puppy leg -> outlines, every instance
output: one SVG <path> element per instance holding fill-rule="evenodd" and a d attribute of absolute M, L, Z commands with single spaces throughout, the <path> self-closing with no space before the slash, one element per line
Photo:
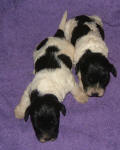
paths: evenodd
<path fill-rule="evenodd" d="M 81 78 L 81 73 L 79 71 L 78 74 L 79 83 L 78 83 L 80 88 L 85 92 L 83 86 Z"/>
<path fill-rule="evenodd" d="M 78 102 L 82 103 L 86 103 L 88 100 L 88 96 L 84 93 L 83 89 L 79 87 L 77 83 L 75 83 L 73 88 L 71 92 L 74 97 Z"/>
<path fill-rule="evenodd" d="M 24 93 L 20 101 L 20 102 L 16 107 L 14 111 L 15 115 L 15 117 L 19 119 L 23 119 L 24 117 L 25 112 L 27 108 L 30 104 L 29 92 L 30 88 L 30 84 L 29 84 L 25 91 L 24 92 Z"/>
<path fill-rule="evenodd" d="M 82 103 L 86 103 L 88 101 L 88 97 L 85 93 L 82 86 L 82 82 L 81 85 L 79 80 L 79 85 L 77 84 L 72 74 L 72 82 L 71 80 L 73 87 L 72 85 L 72 89 L 71 92 L 74 97 L 78 102 Z"/>

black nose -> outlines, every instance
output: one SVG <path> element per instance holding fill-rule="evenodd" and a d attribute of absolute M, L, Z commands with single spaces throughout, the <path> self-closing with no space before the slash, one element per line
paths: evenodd
<path fill-rule="evenodd" d="M 91 97 L 98 97 L 99 96 L 98 93 L 92 93 Z"/>
<path fill-rule="evenodd" d="M 52 139 L 49 137 L 44 138 L 45 141 L 48 141 Z"/>

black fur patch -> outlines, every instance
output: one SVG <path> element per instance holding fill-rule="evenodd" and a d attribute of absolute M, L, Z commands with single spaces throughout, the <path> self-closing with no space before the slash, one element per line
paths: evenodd
<path fill-rule="evenodd" d="M 89 30 L 90 32 L 90 28 L 86 25 L 81 25 L 77 24 L 79 25 L 75 27 L 72 33 L 72 35 L 71 42 L 74 46 L 78 38 L 80 38 L 85 35 L 88 34 Z"/>
<path fill-rule="evenodd" d="M 83 15 L 79 16 L 77 16 L 76 15 L 75 20 L 79 22 L 77 23 L 80 25 L 82 25 L 86 22 L 92 22 L 93 20 L 87 16 Z"/>
<path fill-rule="evenodd" d="M 55 46 L 49 46 L 46 50 L 46 51 L 45 55 L 42 56 L 38 59 L 37 60 L 35 63 L 35 73 L 41 71 L 43 69 L 53 69 L 60 68 L 61 67 L 57 60 L 56 59 L 54 53 L 59 51 L 59 49 Z"/>
<path fill-rule="evenodd" d="M 46 49 L 46 53 L 51 53 L 58 52 L 60 50 L 55 46 L 50 46 Z"/>
<path fill-rule="evenodd" d="M 105 37 L 103 28 L 98 24 L 96 24 L 101 36 L 104 41 L 104 39 Z"/>
<path fill-rule="evenodd" d="M 38 50 L 45 45 L 48 40 L 48 38 L 44 39 L 37 47 L 36 50 Z"/>
<path fill-rule="evenodd" d="M 35 101 L 40 95 L 38 91 L 36 90 L 38 89 L 34 90 L 33 90 L 30 95 L 30 99 L 31 103 L 35 102 Z"/>
<path fill-rule="evenodd" d="M 58 29 L 54 36 L 54 37 L 65 38 L 64 33 L 61 29 Z"/>
<path fill-rule="evenodd" d="M 37 60 L 35 64 L 35 73 L 41 71 L 43 69 L 53 69 L 60 68 L 61 67 L 57 61 L 54 55 L 55 54 L 50 53 L 46 53 L 46 54 L 38 59 Z"/>
<path fill-rule="evenodd" d="M 69 56 L 67 56 L 63 54 L 62 54 L 57 57 L 70 69 L 72 68 L 72 62 Z"/>

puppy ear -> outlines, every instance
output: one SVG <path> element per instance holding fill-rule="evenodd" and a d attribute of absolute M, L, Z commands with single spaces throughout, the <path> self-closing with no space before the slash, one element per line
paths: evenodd
<path fill-rule="evenodd" d="M 61 103 L 60 104 L 60 110 L 65 117 L 66 114 L 66 110 L 65 106 Z"/>
<path fill-rule="evenodd" d="M 30 110 L 31 106 L 28 106 L 28 107 L 25 112 L 24 119 L 26 122 L 28 119 L 30 114 Z"/>
<path fill-rule="evenodd" d="M 82 72 L 86 71 L 86 67 L 89 65 L 86 63 L 86 59 L 89 60 L 89 56 L 92 56 L 92 53 L 89 49 L 87 50 L 86 51 L 82 57 L 78 62 L 75 67 L 75 72 L 77 75 L 79 71 Z"/>
<path fill-rule="evenodd" d="M 113 64 L 110 64 L 109 66 L 110 72 L 114 75 L 112 76 L 117 77 L 117 73 L 116 69 Z"/>

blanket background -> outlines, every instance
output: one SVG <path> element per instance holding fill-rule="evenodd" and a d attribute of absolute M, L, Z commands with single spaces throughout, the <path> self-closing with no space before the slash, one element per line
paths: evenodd
<path fill-rule="evenodd" d="M 120 150 L 120 76 L 119 78 L 120 70 L 120 0 L 98 0 L 100 1 L 92 0 L 58 0 L 0 0 L 0 150 L 71 150 Z M 64 118 L 61 114 L 60 130 L 58 139 L 54 142 L 50 142 L 42 144 L 38 142 L 34 134 L 30 121 L 26 123 L 22 120 L 15 119 L 14 114 L 14 108 L 18 103 L 22 94 L 26 87 L 33 77 L 32 70 L 33 72 L 33 64 L 32 53 L 37 44 L 46 37 L 51 36 L 56 32 L 58 25 L 63 14 L 66 9 L 68 10 L 68 18 L 78 15 L 85 14 L 91 15 L 95 14 L 100 16 L 103 20 L 106 38 L 105 39 L 109 49 L 109 60 L 116 66 L 118 73 L 117 79 L 111 75 L 111 81 L 103 98 L 91 98 L 87 104 L 78 104 L 73 98 L 71 94 L 67 95 L 64 102 L 67 110 L 67 114 Z"/>

